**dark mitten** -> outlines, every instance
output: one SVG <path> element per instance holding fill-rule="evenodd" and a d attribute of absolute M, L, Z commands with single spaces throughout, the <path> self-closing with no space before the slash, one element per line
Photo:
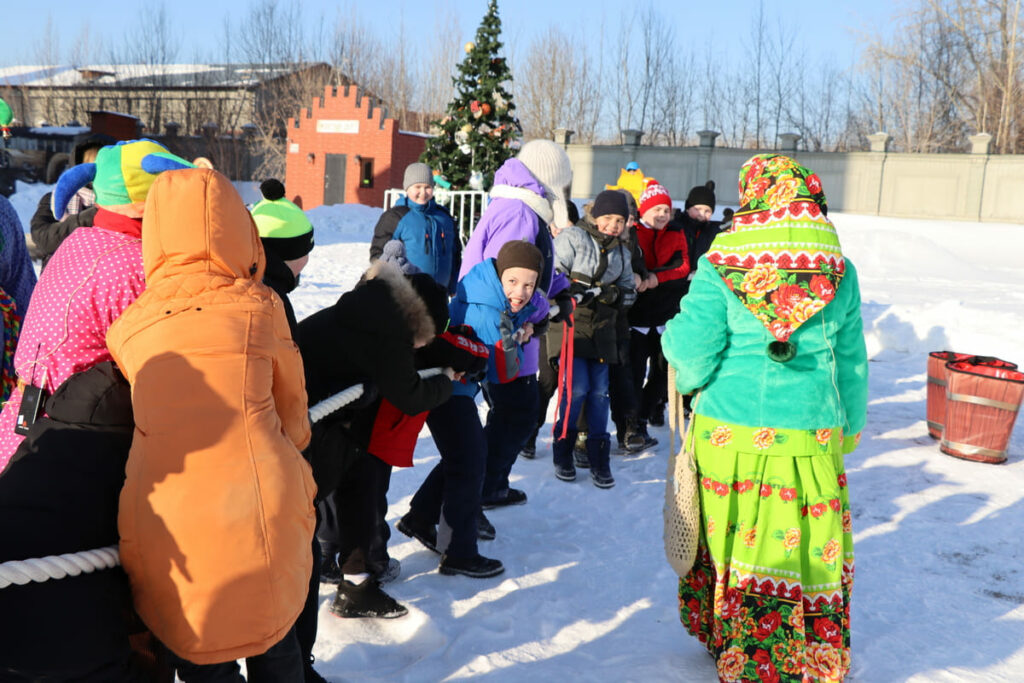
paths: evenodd
<path fill-rule="evenodd" d="M 470 326 L 452 326 L 417 352 L 417 365 L 424 368 L 433 367 L 450 367 L 458 373 L 463 372 L 469 377 L 480 377 L 486 370 L 489 353 L 486 347 L 477 337 Z"/>
<path fill-rule="evenodd" d="M 595 294 L 587 285 L 579 282 L 574 282 L 570 285 L 569 292 L 576 302 L 577 307 L 586 305 L 594 298 Z"/>
<path fill-rule="evenodd" d="M 576 304 L 569 289 L 562 291 L 553 298 L 554 306 L 558 307 L 557 312 L 549 318 L 551 323 L 557 323 L 564 322 L 571 326 L 572 322 L 571 316 Z"/>
<path fill-rule="evenodd" d="M 603 286 L 602 287 L 600 293 L 597 297 L 597 301 L 602 304 L 610 306 L 614 306 L 621 300 L 621 290 L 616 284 L 608 284 Z"/>
<path fill-rule="evenodd" d="M 532 338 L 539 337 L 547 333 L 549 326 L 549 319 L 546 319 L 533 323 L 533 327 Z"/>

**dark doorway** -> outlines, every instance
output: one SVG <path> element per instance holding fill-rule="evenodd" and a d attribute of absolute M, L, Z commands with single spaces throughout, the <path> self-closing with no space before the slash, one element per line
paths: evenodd
<path fill-rule="evenodd" d="M 327 205 L 336 204 L 341 204 L 345 202 L 345 179 L 347 155 L 343 154 L 325 154 L 324 194 L 323 203 Z"/>

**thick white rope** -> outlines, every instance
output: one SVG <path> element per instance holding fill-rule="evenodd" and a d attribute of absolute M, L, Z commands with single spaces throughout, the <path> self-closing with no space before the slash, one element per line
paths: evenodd
<path fill-rule="evenodd" d="M 67 576 L 77 576 L 83 573 L 90 573 L 99 569 L 107 569 L 120 565 L 117 545 L 103 548 L 59 555 L 0 563 L 0 590 L 13 584 L 24 585 L 30 582 L 42 582 L 52 579 L 61 579 Z"/>
<path fill-rule="evenodd" d="M 120 565 L 118 549 L 116 545 L 103 548 L 59 555 L 0 563 L 0 589 L 13 585 L 24 585 L 31 582 L 41 582 L 89 573 L 99 569 L 108 569 Z M 365 390 L 364 385 L 360 384 L 348 388 L 320 402 L 310 410 L 310 420 L 316 422 L 361 397 Z M 423 379 L 443 373 L 443 368 L 432 368 L 418 371 Z"/>
<path fill-rule="evenodd" d="M 309 410 L 310 421 L 315 423 L 358 399 L 363 395 L 365 388 L 362 383 L 348 388 L 319 402 Z M 443 373 L 443 368 L 430 368 L 418 371 L 421 378 L 427 378 Z"/>

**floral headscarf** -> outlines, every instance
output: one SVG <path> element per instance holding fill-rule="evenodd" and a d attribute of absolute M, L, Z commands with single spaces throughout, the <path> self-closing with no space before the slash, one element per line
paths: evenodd
<path fill-rule="evenodd" d="M 788 340 L 796 329 L 833 300 L 845 271 L 845 262 L 835 229 L 826 216 L 827 207 L 819 176 L 788 157 L 775 154 L 760 154 L 749 159 L 742 167 L 739 176 L 740 210 L 734 214 L 731 228 L 717 236 L 707 256 L 730 289 L 753 315 L 758 318 L 777 341 L 769 345 L 768 353 L 775 361 L 786 362 L 796 354 L 796 347 Z"/>

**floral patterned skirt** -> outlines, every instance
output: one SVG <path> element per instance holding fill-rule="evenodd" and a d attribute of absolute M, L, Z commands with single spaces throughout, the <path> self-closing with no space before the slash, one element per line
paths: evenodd
<path fill-rule="evenodd" d="M 695 414 L 691 436 L 698 468 L 703 523 L 695 566 L 679 583 L 680 618 L 688 631 L 700 640 L 716 659 L 720 681 L 840 681 L 850 671 L 849 613 L 854 563 L 848 494 L 843 459 L 843 437 L 839 429 L 799 430 L 743 427 Z"/>

